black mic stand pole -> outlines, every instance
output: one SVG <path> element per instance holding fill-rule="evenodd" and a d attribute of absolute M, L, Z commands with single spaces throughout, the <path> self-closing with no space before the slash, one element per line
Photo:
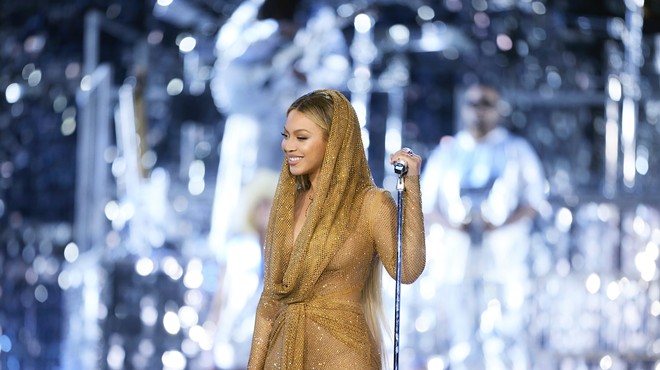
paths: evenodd
<path fill-rule="evenodd" d="M 399 366 L 399 337 L 400 315 L 400 300 L 401 280 L 402 258 L 402 234 L 403 212 L 403 202 L 404 176 L 407 171 L 407 168 L 405 164 L 401 162 L 397 162 L 394 166 L 395 173 L 398 173 L 397 188 L 397 206 L 398 210 L 397 214 L 398 218 L 397 227 L 397 247 L 396 270 L 396 274 L 395 278 L 396 282 L 395 291 L 395 312 L 394 345 L 394 360 L 393 369 L 398 370 Z"/>

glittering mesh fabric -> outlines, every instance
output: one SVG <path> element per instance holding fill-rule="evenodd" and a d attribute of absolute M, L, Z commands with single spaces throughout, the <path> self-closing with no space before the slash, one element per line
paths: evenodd
<path fill-rule="evenodd" d="M 334 111 L 325 155 L 307 218 L 297 238 L 293 240 L 294 210 L 296 183 L 285 162 L 281 171 L 265 243 L 265 274 L 264 289 L 258 306 L 249 369 L 356 369 L 381 369 L 381 347 L 368 328 L 362 293 L 377 257 L 391 276 L 395 277 L 397 240 L 397 206 L 390 192 L 375 187 L 367 162 L 355 110 L 341 93 L 331 90 L 323 90 L 333 98 Z M 404 210 L 402 283 L 413 283 L 422 272 L 425 265 L 424 229 L 418 177 L 407 177 L 404 195 Z"/>

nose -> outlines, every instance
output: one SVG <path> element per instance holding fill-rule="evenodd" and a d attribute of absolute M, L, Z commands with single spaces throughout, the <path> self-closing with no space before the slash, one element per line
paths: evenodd
<path fill-rule="evenodd" d="M 294 151 L 295 149 L 291 147 L 290 143 L 289 145 L 286 139 L 283 139 L 281 145 L 282 150 L 286 153 L 289 153 Z"/>

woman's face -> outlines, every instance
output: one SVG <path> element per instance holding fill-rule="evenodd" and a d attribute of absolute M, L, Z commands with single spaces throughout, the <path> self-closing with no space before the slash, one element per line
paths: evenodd
<path fill-rule="evenodd" d="M 295 109 L 290 111 L 287 117 L 283 133 L 282 148 L 285 154 L 291 175 L 309 175 L 312 184 L 320 171 L 325 153 L 327 141 L 325 137 L 325 131 L 318 125 L 304 114 Z"/>

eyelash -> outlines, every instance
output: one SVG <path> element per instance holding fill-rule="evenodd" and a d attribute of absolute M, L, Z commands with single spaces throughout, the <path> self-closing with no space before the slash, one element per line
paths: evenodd
<path fill-rule="evenodd" d="M 309 137 L 299 136 L 298 135 L 297 139 L 303 141 L 303 140 L 307 140 L 308 138 Z M 281 134 L 284 138 L 288 138 L 290 136 L 286 133 L 282 132 Z"/>

